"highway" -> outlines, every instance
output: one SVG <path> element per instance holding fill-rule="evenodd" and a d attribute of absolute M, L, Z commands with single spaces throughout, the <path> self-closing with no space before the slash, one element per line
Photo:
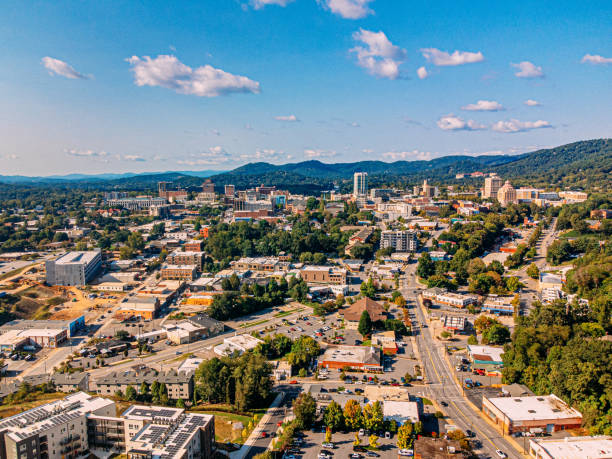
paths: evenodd
<path fill-rule="evenodd" d="M 418 304 L 417 293 L 421 287 L 417 285 L 415 276 L 416 264 L 410 264 L 402 281 L 401 290 L 415 314 L 413 328 L 423 367 L 425 378 L 427 382 L 424 395 L 437 402 L 445 401 L 449 406 L 440 409 L 453 421 L 447 423 L 456 425 L 465 432 L 469 429 L 476 433 L 476 437 L 482 444 L 481 450 L 475 451 L 486 455 L 480 457 L 497 457 L 496 450 L 502 450 L 510 459 L 519 459 L 523 457 L 500 433 L 480 417 L 480 413 L 474 410 L 462 395 L 462 389 L 455 381 L 452 374 L 454 369 L 450 367 L 443 355 L 444 350 L 443 346 L 433 339 L 428 328 L 423 326 L 428 322 Z"/>

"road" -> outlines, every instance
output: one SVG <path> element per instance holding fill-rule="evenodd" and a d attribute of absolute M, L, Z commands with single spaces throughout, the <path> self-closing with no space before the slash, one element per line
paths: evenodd
<path fill-rule="evenodd" d="M 427 321 L 417 302 L 417 292 L 421 287 L 417 285 L 415 278 L 416 264 L 408 266 L 406 274 L 402 279 L 401 291 L 414 311 L 416 319 L 413 325 L 413 330 L 421 358 L 425 376 L 427 383 L 424 395 L 438 402 L 445 401 L 449 405 L 441 410 L 464 432 L 469 429 L 476 433 L 476 438 L 481 441 L 482 446 L 478 453 L 483 452 L 492 457 L 497 457 L 495 450 L 499 449 L 506 453 L 510 459 L 518 459 L 523 458 L 500 433 L 480 417 L 480 413 L 474 410 L 462 395 L 462 390 L 453 377 L 453 370 L 443 357 L 444 347 L 433 339 L 428 328 L 423 327 Z"/>

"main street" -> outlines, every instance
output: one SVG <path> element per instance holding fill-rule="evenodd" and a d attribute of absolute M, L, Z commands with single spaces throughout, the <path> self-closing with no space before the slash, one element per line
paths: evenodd
<path fill-rule="evenodd" d="M 501 450 L 513 459 L 518 459 L 522 457 L 501 433 L 480 417 L 480 413 L 473 409 L 462 394 L 462 390 L 453 377 L 453 370 L 443 356 L 445 351 L 444 347 L 433 339 L 427 325 L 427 321 L 419 305 L 417 296 L 420 288 L 416 281 L 416 264 L 410 264 L 402 280 L 401 290 L 414 314 L 413 331 L 422 362 L 425 378 L 427 383 L 424 395 L 438 402 L 444 401 L 449 405 L 442 410 L 454 424 L 465 432 L 469 429 L 475 433 L 477 438 L 483 444 L 480 451 L 497 458 L 496 450 Z"/>

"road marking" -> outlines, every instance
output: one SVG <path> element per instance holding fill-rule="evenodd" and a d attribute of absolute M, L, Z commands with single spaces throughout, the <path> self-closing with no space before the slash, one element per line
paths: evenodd
<path fill-rule="evenodd" d="M 488 436 L 483 433 L 473 422 L 469 421 L 469 420 L 462 411 L 458 408 L 457 404 L 453 401 L 449 402 L 454 406 L 457 411 L 465 420 L 468 423 L 482 436 L 497 450 L 498 448 L 491 440 Z"/>

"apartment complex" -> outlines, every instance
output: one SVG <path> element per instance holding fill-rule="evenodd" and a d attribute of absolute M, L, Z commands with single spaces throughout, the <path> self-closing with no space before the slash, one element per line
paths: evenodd
<path fill-rule="evenodd" d="M 193 392 L 193 375 L 179 372 L 173 369 L 166 372 L 160 372 L 143 365 L 141 366 L 136 366 L 126 371 L 122 371 L 112 372 L 106 375 L 98 377 L 91 385 L 91 390 L 101 395 L 113 395 L 118 391 L 124 393 L 129 385 L 138 390 L 143 382 L 150 387 L 152 383 L 156 381 L 160 384 L 165 383 L 168 393 L 168 398 L 174 400 L 182 399 L 187 400 L 191 399 Z"/>
<path fill-rule="evenodd" d="M 345 285 L 347 282 L 347 274 L 346 269 L 343 269 L 325 266 L 305 266 L 300 272 L 301 278 L 307 283 L 317 283 L 341 285 Z"/>
<path fill-rule="evenodd" d="M 55 260 L 50 260 L 45 262 L 46 274 L 46 281 L 49 285 L 82 286 L 86 285 L 97 273 L 101 269 L 102 259 L 100 249 L 92 251 L 78 251 L 66 253 Z"/>
<path fill-rule="evenodd" d="M 381 232 L 381 248 L 386 248 L 390 247 L 393 248 L 394 252 L 415 252 L 418 247 L 418 241 L 416 231 L 410 230 L 386 230 Z"/>
<path fill-rule="evenodd" d="M 497 199 L 497 194 L 499 190 L 503 185 L 503 181 L 499 176 L 495 176 L 485 178 L 484 187 L 482 195 L 483 199 L 492 198 Z"/>
<path fill-rule="evenodd" d="M 196 265 L 197 270 L 201 270 L 204 257 L 205 253 L 201 251 L 176 251 L 169 254 L 166 260 L 170 265 Z"/>
<path fill-rule="evenodd" d="M 181 265 L 168 264 L 163 266 L 160 271 L 161 273 L 161 278 L 165 280 L 181 280 L 190 281 L 195 279 L 197 274 L 197 266 L 193 264 Z"/>

